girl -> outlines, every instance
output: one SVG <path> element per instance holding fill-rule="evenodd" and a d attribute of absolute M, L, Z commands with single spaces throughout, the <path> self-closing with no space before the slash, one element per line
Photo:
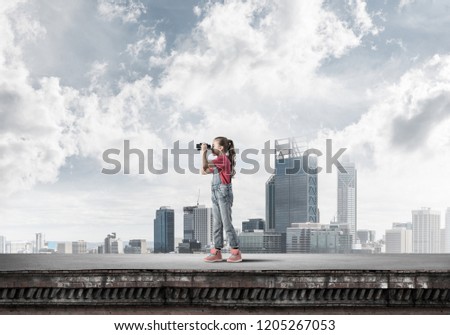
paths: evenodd
<path fill-rule="evenodd" d="M 211 192 L 213 220 L 214 248 L 210 249 L 210 254 L 203 260 L 207 262 L 218 262 L 222 261 L 221 249 L 223 246 L 223 229 L 225 228 L 228 237 L 228 241 L 231 248 L 231 255 L 226 262 L 241 262 L 242 260 L 238 238 L 232 223 L 232 210 L 233 196 L 231 180 L 235 173 L 235 166 L 236 154 L 233 141 L 223 137 L 216 137 L 213 141 L 211 150 L 218 157 L 210 162 L 207 159 L 207 145 L 203 143 L 201 149 L 203 170 L 202 174 L 213 173 L 211 188 Z"/>

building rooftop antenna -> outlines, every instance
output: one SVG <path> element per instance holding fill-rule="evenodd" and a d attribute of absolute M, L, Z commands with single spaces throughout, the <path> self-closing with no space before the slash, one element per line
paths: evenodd
<path fill-rule="evenodd" d="M 199 188 L 198 193 L 197 202 L 197 206 L 199 206 L 200 190 Z"/>

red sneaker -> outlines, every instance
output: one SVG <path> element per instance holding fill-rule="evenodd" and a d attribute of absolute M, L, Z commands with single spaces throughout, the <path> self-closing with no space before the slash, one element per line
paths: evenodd
<path fill-rule="evenodd" d="M 210 251 L 209 255 L 203 259 L 206 262 L 219 262 L 223 261 L 221 251 L 222 250 L 213 248 Z"/>
<path fill-rule="evenodd" d="M 234 263 L 238 262 L 242 262 L 242 258 L 241 253 L 239 249 L 231 249 L 231 255 L 227 260 L 227 262 Z"/>

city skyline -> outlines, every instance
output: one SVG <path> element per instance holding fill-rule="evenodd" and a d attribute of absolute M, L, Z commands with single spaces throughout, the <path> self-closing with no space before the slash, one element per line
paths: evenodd
<path fill-rule="evenodd" d="M 153 240 L 150 224 L 156 208 L 170 205 L 175 211 L 175 236 L 183 236 L 183 206 L 199 202 L 210 206 L 210 179 L 206 176 L 175 173 L 139 175 L 136 159 L 131 160 L 131 174 L 104 175 L 100 172 L 106 167 L 102 154 L 108 148 L 121 148 L 125 140 L 139 150 L 153 149 L 156 164 L 162 160 L 161 151 L 174 143 L 211 142 L 214 137 L 224 135 L 232 139 L 238 148 L 262 149 L 265 141 L 302 136 L 310 147 L 325 153 L 326 139 L 332 139 L 334 153 L 343 147 L 358 169 L 358 229 L 376 230 L 378 237 L 395 222 L 407 221 L 411 210 L 425 206 L 441 212 L 441 221 L 449 204 L 450 128 L 450 76 L 450 36 L 446 34 L 450 21 L 446 2 L 421 0 L 380 2 L 353 1 L 217 1 L 173 0 L 170 4 L 154 0 L 119 1 L 113 0 L 80 0 L 68 4 L 26 0 L 6 2 L 0 9 L 0 60 L 0 92 L 0 234 L 10 240 L 35 239 L 35 232 L 42 231 L 49 240 L 80 240 L 87 237 L 101 241 L 111 231 L 120 232 L 123 239 L 142 238 Z M 252 175 L 237 174 L 234 183 L 233 221 L 239 223 L 250 218 L 265 217 L 265 183 L 271 174 L 262 170 Z M 317 206 L 320 210 L 320 222 L 327 223 L 336 216 L 336 196 L 337 170 L 319 175 Z M 318 165 L 325 166 L 326 154 L 318 158 Z M 237 168 L 248 167 L 239 159 Z M 181 160 L 181 166 L 187 168 L 188 162 Z"/>
<path fill-rule="evenodd" d="M 309 222 L 301 223 L 292 223 L 287 231 L 288 241 L 272 229 L 266 230 L 265 220 L 260 218 L 250 218 L 242 223 L 242 229 L 236 228 L 239 235 L 244 237 L 246 242 L 243 247 L 255 251 L 258 247 L 264 249 L 256 253 L 277 253 L 284 252 L 283 244 L 288 247 L 287 252 L 302 253 L 344 253 L 364 251 L 370 253 L 448 253 L 450 242 L 447 237 L 447 232 L 450 207 L 447 208 L 444 227 L 440 219 L 441 212 L 425 207 L 418 210 L 412 210 L 412 222 L 392 222 L 392 229 L 387 229 L 381 237 L 375 238 L 377 231 L 364 229 L 357 229 L 358 240 L 356 245 L 352 237 L 348 239 L 346 235 L 351 236 L 351 226 L 347 223 L 330 222 L 329 224 Z M 101 254 L 146 253 L 142 249 L 142 242 L 153 252 L 158 253 L 178 252 L 177 242 L 184 243 L 183 248 L 189 248 L 189 242 L 198 242 L 199 251 L 206 252 L 211 241 L 201 242 L 196 238 L 204 239 L 210 233 L 207 228 L 205 233 L 199 235 L 196 230 L 204 230 L 205 226 L 210 225 L 205 218 L 211 209 L 197 203 L 197 206 L 184 206 L 184 228 L 188 228 L 182 238 L 175 236 L 170 232 L 162 232 L 161 238 L 173 246 L 162 250 L 159 242 L 152 247 L 147 243 L 156 243 L 141 238 L 124 241 L 114 233 L 108 234 L 103 243 L 82 240 L 76 241 L 45 241 L 45 233 L 35 233 L 35 240 L 7 240 L 5 236 L 0 235 L 0 253 L 49 253 L 49 251 L 60 253 L 97 253 Z M 155 223 L 160 220 L 159 229 L 156 224 L 153 229 L 161 231 L 161 225 L 166 225 L 166 220 L 172 228 L 168 229 L 174 231 L 173 222 L 173 209 L 163 206 L 156 210 Z M 292 242 L 301 243 L 297 239 L 301 237 L 306 241 L 293 247 Z M 311 237 L 311 248 L 314 239 L 314 249 L 308 250 Z M 322 244 L 330 238 L 329 244 Z M 294 238 L 294 234 L 301 234 Z M 297 233 L 292 234 L 297 228 Z M 166 212 L 170 212 L 168 218 Z M 195 215 L 195 211 L 200 212 Z"/>
<path fill-rule="evenodd" d="M 450 207 L 445 207 L 443 210 L 437 209 L 438 212 L 442 212 L 442 216 L 443 220 L 441 220 L 440 228 L 445 229 L 447 226 L 450 227 L 450 223 L 446 224 L 446 222 L 450 222 L 450 214 L 448 214 L 449 210 Z M 183 230 L 184 225 L 183 221 L 180 224 L 180 220 L 182 220 L 184 220 L 179 218 L 175 215 L 176 220 L 175 223 L 175 234 L 179 233 L 178 234 L 180 235 L 175 235 L 176 238 L 183 238 L 184 234 Z M 341 162 L 344 166 L 349 167 L 350 167 L 350 172 L 352 171 L 356 171 L 354 163 L 347 160 L 348 158 L 349 157 L 345 156 L 345 161 Z M 376 228 L 371 227 L 379 234 L 378 236 L 382 235 L 385 231 L 389 229 L 389 227 L 374 227 Z M 148 233 L 141 236 L 143 236 L 150 240 L 154 239 L 155 238 Z M 128 238 L 133 240 L 133 236 L 136 237 L 136 234 L 130 233 L 129 234 Z M 402 216 L 404 217 L 397 221 L 404 221 L 408 219 L 407 216 Z M 51 240 L 67 240 L 69 239 L 59 238 L 54 238 Z M 181 210 L 178 208 L 174 208 L 175 213 L 177 213 Z M 339 207 L 340 205 L 338 200 L 338 207 L 335 213 L 339 213 Z M 336 217 L 331 218 L 330 222 L 332 222 L 334 219 L 338 217 L 338 215 L 334 216 Z M 389 226 L 395 220 L 390 220 L 392 221 L 385 226 Z M 418 206 L 418 207 L 422 208 L 426 208 L 429 206 Z M 190 206 L 193 208 L 199 206 L 198 204 L 196 205 Z M 153 209 L 154 210 L 159 209 L 160 205 Z M 22 240 L 22 238 L 18 237 L 20 238 L 14 239 L 15 240 Z M 103 238 L 99 236 L 98 240 L 104 239 Z M 319 223 L 327 223 L 326 221 L 322 221 Z M 367 228 L 366 227 L 360 227 L 358 228 L 365 229 Z M 448 234 L 449 229 L 448 228 L 447 233 L 448 235 L 445 236 L 450 236 L 450 234 Z M 36 234 L 30 232 L 29 231 L 28 235 L 32 234 Z M 348 177 L 348 178 L 352 178 L 350 173 Z M 264 217 L 264 214 L 259 216 Z M 35 236 L 36 240 L 39 237 Z M 338 186 L 338 193 L 339 191 L 339 184 Z M 320 203 L 320 197 L 318 197 L 319 201 Z M 0 235 L 2 233 L 1 229 L 0 231 Z M 331 190 L 325 190 L 328 192 Z M 339 197 L 339 193 L 338 196 L 336 199 Z M 199 205 L 202 206 L 206 206 L 204 205 Z M 182 211 L 183 213 L 183 209 L 181 209 Z M 382 232 L 382 234 L 378 233 Z M 255 217 L 258 216 L 257 214 Z M 247 219 L 250 218 L 249 216 Z M 149 211 L 151 211 L 150 208 Z M 151 217 L 151 215 L 148 216 Z M 339 182 L 339 177 L 338 180 Z M 267 203 L 267 198 L 266 201 Z M 172 206 L 167 206 L 170 207 Z M 5 235 L 7 234 L 2 234 Z"/>

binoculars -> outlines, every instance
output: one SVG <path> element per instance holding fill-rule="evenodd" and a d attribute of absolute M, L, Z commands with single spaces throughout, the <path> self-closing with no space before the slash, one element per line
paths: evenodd
<path fill-rule="evenodd" d="M 198 143 L 197 145 L 196 143 L 196 148 L 197 150 L 201 150 L 201 147 L 202 143 Z M 211 145 L 209 144 L 207 144 L 207 149 L 211 149 Z"/>

